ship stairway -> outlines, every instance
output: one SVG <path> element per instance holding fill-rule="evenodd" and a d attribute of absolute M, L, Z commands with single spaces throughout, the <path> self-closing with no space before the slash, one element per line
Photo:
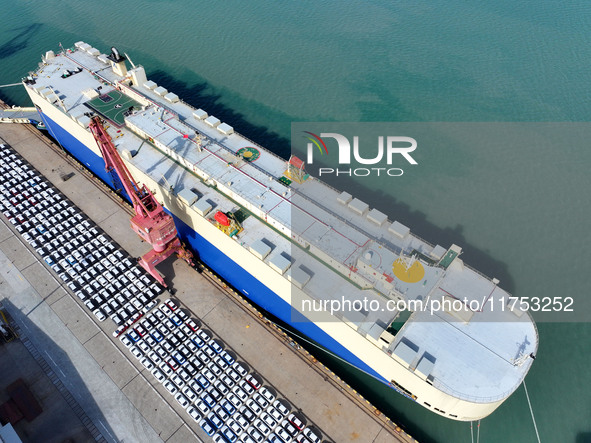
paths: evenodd
<path fill-rule="evenodd" d="M 0 123 L 36 123 L 40 121 L 40 116 L 35 107 L 12 107 L 14 108 L 0 109 Z"/>

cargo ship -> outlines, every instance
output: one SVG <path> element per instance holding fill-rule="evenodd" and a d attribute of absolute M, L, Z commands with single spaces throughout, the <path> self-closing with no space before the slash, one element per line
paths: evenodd
<path fill-rule="evenodd" d="M 148 79 L 144 67 L 135 65 L 113 47 L 107 54 L 80 40 L 70 48 L 46 51 L 38 67 L 23 79 L 24 86 L 49 134 L 69 153 L 115 190 L 119 184 L 108 172 L 89 127 L 92 117 L 99 115 L 131 174 L 145 184 L 173 217 L 180 236 L 199 259 L 253 303 L 291 327 L 297 333 L 434 413 L 454 420 L 473 421 L 488 416 L 519 387 L 531 367 L 538 348 L 538 333 L 532 317 L 494 280 L 464 264 L 459 246 L 432 245 L 413 234 L 408 227 L 345 191 L 339 191 L 306 174 L 304 162 L 298 158 L 283 159 L 235 131 L 231 125 L 183 101 L 175 93 Z M 342 309 L 331 309 L 337 299 Z"/>

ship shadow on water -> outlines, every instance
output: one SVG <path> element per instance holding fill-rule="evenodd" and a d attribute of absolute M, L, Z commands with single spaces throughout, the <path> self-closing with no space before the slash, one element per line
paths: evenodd
<path fill-rule="evenodd" d="M 16 35 L 5 43 L 0 46 L 0 60 L 11 56 L 25 49 L 29 46 L 29 42 L 37 35 L 43 25 L 42 23 L 32 23 L 32 24 L 18 28 L 13 29 L 8 32 L 12 33 L 16 33 Z"/>

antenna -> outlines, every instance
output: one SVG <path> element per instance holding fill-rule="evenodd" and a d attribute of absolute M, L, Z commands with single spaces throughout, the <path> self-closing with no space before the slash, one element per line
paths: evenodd
<path fill-rule="evenodd" d="M 192 139 L 195 141 L 198 152 L 202 152 L 202 137 L 201 133 L 197 132 L 194 138 Z"/>
<path fill-rule="evenodd" d="M 407 272 L 412 267 L 416 260 L 415 256 L 413 255 L 408 256 L 404 254 L 402 250 L 401 249 L 399 256 L 397 260 L 404 268 Z"/>
<path fill-rule="evenodd" d="M 134 68 L 135 70 L 136 66 L 128 55 L 127 53 L 124 53 L 125 56 L 132 66 L 133 70 Z"/>

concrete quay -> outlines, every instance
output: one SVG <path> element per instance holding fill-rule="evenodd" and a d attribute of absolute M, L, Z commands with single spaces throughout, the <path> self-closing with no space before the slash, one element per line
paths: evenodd
<path fill-rule="evenodd" d="M 46 338 L 54 341 L 54 345 L 37 341 L 50 354 L 53 347 L 58 353 L 56 370 L 59 375 L 64 353 L 70 358 L 67 366 L 90 394 L 87 414 L 93 422 L 99 421 L 104 424 L 103 437 L 110 441 L 209 441 L 200 428 L 174 400 L 111 334 L 116 326 L 110 321 L 99 323 L 76 298 L 61 286 L 52 273 L 20 239 L 9 224 L 2 224 L 0 243 L 6 265 L 2 274 L 1 294 L 13 305 L 12 316 L 22 325 L 28 321 L 42 329 Z M 275 326 L 263 318 L 252 306 L 206 270 L 200 274 L 179 260 L 165 262 L 160 269 L 176 290 L 174 297 L 178 300 L 239 355 L 238 361 L 244 361 L 278 391 L 278 396 L 286 399 L 315 424 L 327 439 L 336 442 L 408 442 L 415 441 L 304 350 L 292 345 L 291 339 Z M 130 208 L 105 186 L 39 132 L 28 125 L 0 124 L 0 139 L 18 152 L 124 249 L 134 256 L 141 256 L 149 249 L 129 228 Z M 54 328 L 60 329 L 63 340 L 58 342 L 54 334 Z M 25 330 L 33 343 L 38 332 Z M 78 368 L 77 360 L 86 361 L 87 369 Z M 52 319 L 53 326 L 45 328 L 48 319 Z M 71 389 L 75 393 L 79 386 L 72 384 Z M 95 383 L 89 382 L 88 377 L 97 379 Z M 66 182 L 62 178 L 74 173 Z M 44 313 L 35 318 L 34 311 Z"/>

